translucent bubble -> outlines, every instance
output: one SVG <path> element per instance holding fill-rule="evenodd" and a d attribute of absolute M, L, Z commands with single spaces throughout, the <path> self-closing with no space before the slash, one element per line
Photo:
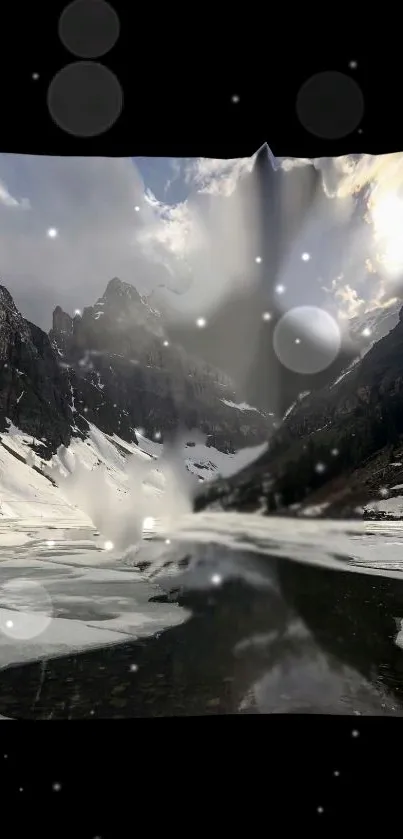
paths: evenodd
<path fill-rule="evenodd" d="M 341 336 L 339 327 L 333 317 L 327 312 L 315 306 L 301 306 L 290 310 L 278 321 L 273 334 L 273 345 L 277 356 L 284 367 L 297 373 L 312 374 L 319 373 L 331 365 L 338 355 L 341 345 Z"/>
<path fill-rule="evenodd" d="M 0 605 L 3 609 L 0 613 L 0 631 L 10 638 L 21 641 L 34 639 L 43 633 L 51 623 L 53 610 L 51 598 L 45 589 L 38 583 L 31 580 L 21 578 L 17 580 L 11 580 L 0 587 Z"/>

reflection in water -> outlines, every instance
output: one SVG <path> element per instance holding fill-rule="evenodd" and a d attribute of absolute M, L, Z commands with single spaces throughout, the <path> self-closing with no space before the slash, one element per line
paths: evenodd
<path fill-rule="evenodd" d="M 237 579 L 224 576 L 222 585 L 189 590 L 187 571 L 169 584 L 177 589 L 154 600 L 174 600 L 193 612 L 189 621 L 150 639 L 8 669 L 1 674 L 1 713 L 20 718 L 105 718 L 250 713 L 403 714 L 403 652 L 395 641 L 403 614 L 403 581 L 335 570 L 270 557 L 238 552 L 234 564 L 239 570 Z M 222 547 L 216 549 L 217 568 L 229 567 L 235 553 Z M 211 562 L 212 546 L 186 547 L 189 554 Z"/>

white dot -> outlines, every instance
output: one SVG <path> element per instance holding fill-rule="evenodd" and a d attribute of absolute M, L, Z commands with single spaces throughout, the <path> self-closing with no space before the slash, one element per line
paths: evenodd
<path fill-rule="evenodd" d="M 14 624 L 13 625 L 13 621 L 9 620 L 7 620 L 6 623 L 6 627 L 8 628 L 12 628 Z"/>
<path fill-rule="evenodd" d="M 206 319 L 203 317 L 199 317 L 196 321 L 196 323 L 197 327 L 202 328 L 204 328 L 206 325 Z"/>
<path fill-rule="evenodd" d="M 369 337 L 371 334 L 371 330 L 367 327 L 362 330 L 362 335 L 365 337 Z"/>
<path fill-rule="evenodd" d="M 357 61 L 354 60 L 349 62 L 349 68 L 352 69 L 357 69 L 358 64 Z"/>
<path fill-rule="evenodd" d="M 315 471 L 319 474 L 323 474 L 326 470 L 326 465 L 323 463 L 320 462 L 315 465 Z"/>
<path fill-rule="evenodd" d="M 131 664 L 130 667 L 130 672 L 137 672 L 138 670 L 138 665 L 134 664 Z"/>
<path fill-rule="evenodd" d="M 52 239 L 56 238 L 58 235 L 58 230 L 55 228 L 49 228 L 47 231 L 47 236 Z"/>
<path fill-rule="evenodd" d="M 32 79 L 35 81 L 39 79 L 39 74 L 36 72 L 35 71 L 32 75 Z"/>
<path fill-rule="evenodd" d="M 262 262 L 262 258 L 260 256 L 256 256 L 258 257 L 255 257 L 255 261 L 258 265 L 259 264 Z"/>
<path fill-rule="evenodd" d="M 331 455 L 334 457 L 338 456 L 339 452 L 340 451 L 336 448 L 333 448 L 331 451 Z"/>
<path fill-rule="evenodd" d="M 52 540 L 48 540 L 47 539 L 46 544 L 49 547 L 53 547 L 55 546 L 55 542 Z"/>
<path fill-rule="evenodd" d="M 19 789 L 20 792 L 23 792 L 23 788 L 21 786 Z"/>
<path fill-rule="evenodd" d="M 272 317 L 271 313 L 266 311 L 262 315 L 262 319 L 265 321 L 270 321 Z"/>
<path fill-rule="evenodd" d="M 355 729 L 351 733 L 352 737 L 357 738 L 359 735 L 359 731 Z"/>
<path fill-rule="evenodd" d="M 281 284 L 277 284 L 279 285 L 276 285 L 275 290 L 277 294 L 283 294 L 285 291 L 285 286 Z"/>
<path fill-rule="evenodd" d="M 114 546 L 113 542 L 111 541 L 106 541 L 104 545 L 104 549 L 107 551 L 112 550 Z"/>
<path fill-rule="evenodd" d="M 143 529 L 146 530 L 151 530 L 155 528 L 155 519 L 152 517 L 146 517 L 143 521 Z"/>
<path fill-rule="evenodd" d="M 156 431 L 154 435 L 154 439 L 157 440 L 161 439 L 161 435 L 162 436 L 160 431 Z"/>
<path fill-rule="evenodd" d="M 333 774 L 335 777 L 339 777 L 340 773 L 338 770 L 335 770 L 333 773 Z"/>
<path fill-rule="evenodd" d="M 52 786 L 53 791 L 57 792 L 61 790 L 61 784 L 59 783 L 54 783 Z"/>
<path fill-rule="evenodd" d="M 295 342 L 296 344 L 300 344 L 301 343 L 301 339 L 297 338 L 296 337 Z"/>
<path fill-rule="evenodd" d="M 164 340 L 163 345 L 164 347 L 168 347 L 169 345 L 169 344 L 168 340 Z"/>
<path fill-rule="evenodd" d="M 324 811 L 323 807 L 320 806 L 317 808 L 317 812 L 320 814 L 322 814 Z"/>
<path fill-rule="evenodd" d="M 169 545 L 170 543 L 171 545 L 171 541 L 168 537 L 165 541 L 165 544 Z"/>
<path fill-rule="evenodd" d="M 221 575 L 217 574 L 213 574 L 211 577 L 211 583 L 214 585 L 218 586 L 222 583 L 222 579 Z"/>
<path fill-rule="evenodd" d="M 315 374 L 321 372 L 331 365 L 338 355 L 341 345 L 341 333 L 338 325 L 332 316 L 326 311 L 314 306 L 301 306 L 292 309 L 285 313 L 277 323 L 273 335 L 273 344 L 276 354 L 282 365 L 293 372 L 305 374 Z M 303 342 L 303 351 L 296 342 L 296 337 Z"/>
<path fill-rule="evenodd" d="M 386 488 L 381 488 L 379 491 L 379 495 L 384 498 L 388 497 L 389 495 L 389 490 Z"/>
<path fill-rule="evenodd" d="M 82 313 L 80 309 L 75 309 L 74 312 L 75 316 L 81 316 Z"/>
<path fill-rule="evenodd" d="M 301 255 L 302 262 L 303 261 L 309 261 L 311 257 L 309 253 L 305 252 Z"/>
<path fill-rule="evenodd" d="M 139 212 L 140 210 L 140 208 L 137 204 L 134 208 L 135 212 Z"/>
<path fill-rule="evenodd" d="M 236 95 L 236 94 L 231 97 L 231 101 L 234 105 L 235 104 L 239 103 L 240 99 L 239 95 Z"/>

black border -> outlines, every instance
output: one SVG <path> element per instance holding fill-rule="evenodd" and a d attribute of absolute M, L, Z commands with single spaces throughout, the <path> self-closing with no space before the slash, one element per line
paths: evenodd
<path fill-rule="evenodd" d="M 266 141 L 275 155 L 301 157 L 335 156 L 355 152 L 386 153 L 403 148 L 403 124 L 401 120 L 398 90 L 394 82 L 400 75 L 400 52 L 391 47 L 380 54 L 351 30 L 332 38 L 316 29 L 315 20 L 293 23 L 282 8 L 270 11 L 267 20 L 251 10 L 235 21 L 208 15 L 205 10 L 192 26 L 190 14 L 150 9 L 152 18 L 145 18 L 145 9 L 115 1 L 121 20 L 121 35 L 115 47 L 101 60 L 117 74 L 124 89 L 125 105 L 122 116 L 111 130 L 98 138 L 83 140 L 68 136 L 55 126 L 47 111 L 46 90 L 55 73 L 74 59 L 59 41 L 57 33 L 58 18 L 65 4 L 57 0 L 49 6 L 28 6 L 24 8 L 23 22 L 19 6 L 8 8 L 7 31 L 0 57 L 2 85 L 2 151 L 12 153 L 118 156 L 238 157 L 251 155 Z M 311 75 L 329 69 L 345 73 L 356 79 L 364 94 L 365 108 L 361 134 L 357 131 L 340 141 L 322 141 L 307 133 L 296 118 L 295 103 L 299 88 Z M 240 96 L 239 104 L 231 104 L 233 94 Z M 348 68 L 351 61 L 358 62 L 355 70 Z M 32 81 L 32 73 L 39 73 L 38 81 Z"/>
<path fill-rule="evenodd" d="M 72 59 L 57 41 L 57 20 L 64 3 L 47 6 L 8 7 L 0 56 L 2 87 L 1 151 L 10 153 L 117 156 L 238 157 L 251 155 L 266 141 L 276 156 L 314 157 L 363 152 L 378 154 L 403 150 L 403 124 L 399 99 L 400 50 L 374 51 L 372 36 L 362 32 L 347 45 L 345 31 L 336 33 L 337 49 L 329 47 L 327 34 L 318 29 L 320 11 L 301 26 L 284 7 L 262 11 L 246 10 L 236 24 L 226 16 L 220 27 L 214 15 L 205 14 L 192 24 L 197 11 L 189 7 L 180 14 L 174 6 L 162 11 L 153 6 L 154 23 L 144 19 L 144 8 L 121 6 L 122 36 L 105 62 L 120 77 L 125 93 L 125 111 L 111 132 L 91 141 L 65 136 L 51 121 L 46 109 L 46 89 L 54 74 Z M 164 830 L 225 829 L 234 824 L 243 831 L 309 824 L 328 831 L 338 823 L 345 828 L 379 822 L 387 829 L 400 799 L 401 721 L 388 718 L 252 717 L 117 721 L 97 727 L 58 725 L 57 730 L 25 724 L 23 728 L 2 722 L 0 763 L 3 825 L 8 812 L 14 830 L 39 828 L 41 834 L 113 838 L 123 830 L 159 829 L 159 816 Z M 299 87 L 311 74 L 333 68 L 353 75 L 362 87 L 366 108 L 361 130 L 340 141 L 324 142 L 309 135 L 297 122 L 294 103 Z M 358 62 L 354 74 L 347 68 L 351 59 Z M 237 105 L 230 102 L 234 93 L 241 98 Z M 52 784 L 61 783 L 61 791 L 53 791 Z"/>

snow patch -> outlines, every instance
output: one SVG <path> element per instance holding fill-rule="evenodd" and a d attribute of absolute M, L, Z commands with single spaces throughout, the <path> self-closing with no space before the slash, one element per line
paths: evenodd
<path fill-rule="evenodd" d="M 257 408 L 254 407 L 245 402 L 239 403 L 235 403 L 229 400 L 221 399 L 221 402 L 229 407 L 234 408 L 242 412 L 249 411 L 260 413 Z"/>

